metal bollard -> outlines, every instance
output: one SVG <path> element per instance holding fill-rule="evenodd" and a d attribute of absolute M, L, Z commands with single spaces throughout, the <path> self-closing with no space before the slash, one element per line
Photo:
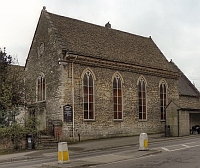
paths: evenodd
<path fill-rule="evenodd" d="M 145 150 L 143 151 L 149 150 L 148 147 L 148 137 L 146 133 L 141 133 L 139 139 L 139 150 L 141 151 Z"/>
<path fill-rule="evenodd" d="M 59 142 L 58 145 L 58 163 L 62 163 L 61 164 L 65 163 L 69 161 L 69 154 L 68 149 L 67 142 Z"/>

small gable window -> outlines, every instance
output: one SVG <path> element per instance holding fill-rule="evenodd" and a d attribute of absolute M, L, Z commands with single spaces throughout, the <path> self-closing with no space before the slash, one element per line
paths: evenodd
<path fill-rule="evenodd" d="M 44 43 L 41 43 L 38 48 L 38 55 L 39 57 L 43 55 L 44 54 L 44 50 L 45 48 Z"/>
<path fill-rule="evenodd" d="M 114 107 L 114 119 L 119 119 L 121 120 L 123 115 L 122 110 L 122 82 L 120 76 L 117 74 L 116 74 L 113 80 L 113 99 L 114 105 L 113 103 Z"/>
<path fill-rule="evenodd" d="M 94 80 L 91 72 L 88 69 L 85 74 L 83 78 L 83 82 L 84 100 L 83 99 L 84 103 L 84 119 L 87 120 L 93 120 L 94 118 Z"/>
<path fill-rule="evenodd" d="M 167 90 L 166 83 L 163 81 L 160 85 L 160 108 L 161 120 L 165 120 L 166 118 L 166 114 L 165 110 L 167 102 Z"/>
<path fill-rule="evenodd" d="M 43 74 L 41 75 L 37 78 L 37 101 L 44 101 L 46 98 L 46 80 Z"/>
<path fill-rule="evenodd" d="M 146 93 L 146 84 L 144 78 L 141 78 L 139 81 L 138 85 L 138 89 L 139 105 L 139 120 L 147 120 L 147 108 Z"/>

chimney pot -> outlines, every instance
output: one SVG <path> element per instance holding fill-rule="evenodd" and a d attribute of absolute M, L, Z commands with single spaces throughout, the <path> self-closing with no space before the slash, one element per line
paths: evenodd
<path fill-rule="evenodd" d="M 109 22 L 105 24 L 105 27 L 111 29 L 111 24 Z"/>

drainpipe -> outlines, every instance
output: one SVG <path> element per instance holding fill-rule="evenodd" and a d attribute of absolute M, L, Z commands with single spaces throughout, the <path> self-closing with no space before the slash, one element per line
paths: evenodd
<path fill-rule="evenodd" d="M 180 123 L 179 119 L 180 121 L 179 116 L 179 110 L 178 108 L 177 113 L 178 117 L 177 115 L 178 123 L 178 138 L 180 135 L 180 129 L 179 131 L 180 127 Z"/>
<path fill-rule="evenodd" d="M 27 118 L 28 113 L 27 115 L 28 111 L 26 108 L 26 78 L 24 74 L 24 82 L 23 80 L 24 84 L 24 111 L 25 115 L 24 124 L 26 124 Z"/>
<path fill-rule="evenodd" d="M 74 62 L 75 62 L 77 58 L 77 54 L 74 59 L 71 63 L 71 72 L 72 74 L 71 79 L 72 77 L 71 81 L 72 91 L 71 89 L 72 95 L 72 107 L 73 111 L 72 116 L 73 114 L 72 129 L 72 133 L 73 141 L 75 141 L 75 135 L 74 137 L 75 130 L 74 132 L 75 128 L 75 126 L 74 122 L 75 124 L 74 115 L 75 117 L 74 113 L 74 109 L 75 105 L 73 104 L 75 104 L 74 97 Z M 61 62 L 67 62 L 63 60 L 61 60 L 59 58 L 58 63 L 61 64 Z M 67 54 L 69 54 L 67 51 L 66 56 L 66 57 L 70 56 Z"/>
<path fill-rule="evenodd" d="M 75 141 L 75 135 L 74 137 L 75 129 L 75 123 L 74 125 L 75 121 L 74 117 L 75 119 L 74 114 L 74 106 L 75 102 L 74 97 L 74 65 L 73 65 L 77 58 L 77 55 L 74 60 L 73 60 L 71 64 L 72 78 L 72 82 L 71 80 L 72 84 L 71 82 L 72 88 L 72 102 L 73 116 L 73 121 L 72 125 L 73 123 L 72 130 L 73 136 L 72 134 L 73 137 L 73 141 Z"/>

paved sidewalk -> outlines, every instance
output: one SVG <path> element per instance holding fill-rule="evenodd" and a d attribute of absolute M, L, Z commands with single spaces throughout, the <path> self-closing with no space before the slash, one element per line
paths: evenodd
<path fill-rule="evenodd" d="M 78 153 L 86 151 L 91 151 L 100 150 L 125 146 L 137 145 L 139 150 L 139 134 L 138 136 L 122 137 L 105 139 L 91 140 L 80 142 L 79 142 L 72 144 L 68 144 L 69 153 L 69 157 L 74 153 Z M 113 155 L 90 158 L 90 160 L 84 159 L 71 160 L 66 164 L 59 164 L 56 162 L 43 163 L 43 167 L 77 167 L 91 165 L 115 161 L 118 160 L 131 158 L 135 157 L 139 157 L 159 152 L 161 151 L 154 151 L 150 149 L 149 151 L 141 151 L 137 150 L 130 153 L 132 154 L 125 154 L 124 156 L 118 155 Z M 58 150 L 56 149 L 48 149 L 46 150 L 32 150 L 24 152 L 17 153 L 4 155 L 0 155 L 0 162 L 6 162 L 16 160 L 25 159 L 29 159 L 43 157 L 52 157 L 57 158 L 57 154 Z M 197 135 L 193 135 L 182 137 L 165 137 L 164 134 L 150 134 L 152 135 L 148 135 L 149 147 L 152 142 L 156 142 L 170 140 L 174 139 L 191 138 Z M 92 159 L 95 162 L 91 162 Z"/>

